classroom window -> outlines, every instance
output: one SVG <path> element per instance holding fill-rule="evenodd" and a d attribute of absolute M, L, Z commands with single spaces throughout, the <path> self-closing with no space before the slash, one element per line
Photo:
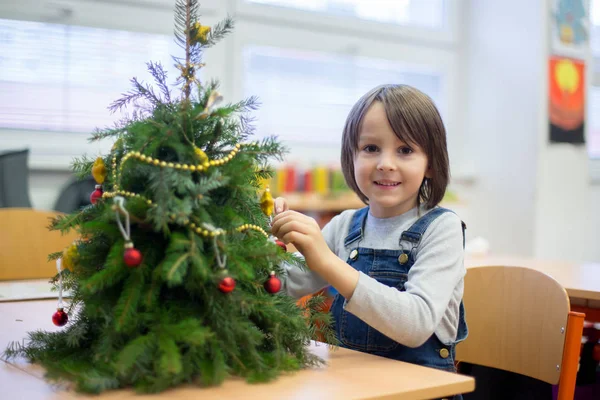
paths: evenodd
<path fill-rule="evenodd" d="M 246 0 L 246 2 L 290 8 L 331 15 L 356 18 L 384 23 L 414 26 L 436 29 L 442 28 L 446 22 L 446 0 L 398 0 L 394 1 L 382 0 Z"/>
<path fill-rule="evenodd" d="M 431 96 L 444 115 L 445 109 L 443 87 L 444 76 L 433 69 L 424 66 L 376 58 L 350 56 L 324 52 L 266 46 L 249 45 L 244 48 L 243 78 L 245 96 L 255 95 L 259 97 L 262 106 L 254 113 L 257 136 L 275 135 L 288 142 L 296 142 L 320 144 L 327 143 L 339 143 L 345 120 L 353 104 L 367 91 L 382 83 L 402 83 L 412 85 Z"/>
<path fill-rule="evenodd" d="M 160 61 L 168 72 L 172 81 L 177 77 L 170 54 L 180 53 L 171 36 L 56 24 L 0 19 L 0 77 L 0 128 L 42 131 L 89 132 L 97 128 L 112 126 L 114 122 L 122 118 L 123 114 L 113 115 L 106 108 L 131 88 L 130 79 L 134 76 L 141 80 L 150 81 L 151 77 L 146 68 L 146 61 Z"/>

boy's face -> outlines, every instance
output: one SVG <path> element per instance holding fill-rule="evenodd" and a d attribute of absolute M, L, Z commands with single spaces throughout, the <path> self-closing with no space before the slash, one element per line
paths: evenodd
<path fill-rule="evenodd" d="M 402 214 L 416 206 L 420 187 L 424 177 L 431 177 L 431 173 L 428 168 L 427 156 L 419 146 L 402 142 L 393 131 L 388 121 L 384 106 L 381 102 L 375 101 L 364 116 L 359 134 L 358 147 L 354 159 L 354 173 L 357 184 L 360 190 L 369 200 L 372 215 L 379 218 L 386 218 Z"/>

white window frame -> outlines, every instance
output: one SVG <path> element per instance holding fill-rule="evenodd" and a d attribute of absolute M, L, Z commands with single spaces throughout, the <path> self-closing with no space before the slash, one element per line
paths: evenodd
<path fill-rule="evenodd" d="M 16 2 L 0 3 L 0 18 L 83 26 L 107 29 L 121 30 L 166 35 L 173 38 L 173 8 L 169 3 L 175 4 L 175 0 L 129 0 L 125 5 L 113 0 L 20 0 Z M 108 153 L 113 143 L 109 140 L 92 143 L 87 142 L 92 132 L 85 133 L 0 128 L 0 152 L 10 150 L 30 149 L 29 168 L 36 170 L 40 169 L 64 171 L 69 170 L 74 158 L 87 154 L 91 156 Z M 204 73 L 207 79 L 220 77 L 225 64 L 225 46 L 217 46 L 210 49 L 205 56 L 206 65 Z M 227 14 L 221 7 L 219 0 L 203 0 L 201 10 L 203 19 L 209 26 L 218 22 Z M 168 80 L 173 81 L 176 77 L 170 76 Z"/>
<path fill-rule="evenodd" d="M 421 45 L 452 45 L 456 43 L 458 37 L 459 15 L 460 8 L 463 4 L 463 0 L 446 0 L 446 24 L 440 29 L 436 29 L 414 26 L 405 26 L 400 24 L 376 22 L 355 17 L 340 16 L 324 13 L 271 5 L 248 2 L 244 0 L 234 0 L 236 14 L 240 15 L 244 20 L 260 22 L 260 23 L 294 27 L 303 27 L 311 30 L 315 28 L 347 35 L 360 35 L 365 34 L 372 37 L 385 38 L 389 40 L 410 40 L 414 43 Z"/>

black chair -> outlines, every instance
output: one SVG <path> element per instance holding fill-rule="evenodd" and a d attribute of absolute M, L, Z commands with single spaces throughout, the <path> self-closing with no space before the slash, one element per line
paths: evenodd
<path fill-rule="evenodd" d="M 91 177 L 81 180 L 74 180 L 70 182 L 62 189 L 60 194 L 54 205 L 54 210 L 66 213 L 71 213 L 78 210 L 87 205 L 91 204 L 90 197 L 91 193 L 95 190 L 96 181 Z"/>
<path fill-rule="evenodd" d="M 0 208 L 7 208 L 11 207 L 28 208 L 32 208 L 29 192 L 29 176 L 28 161 L 29 149 L 24 150 L 10 151 L 0 153 Z"/>

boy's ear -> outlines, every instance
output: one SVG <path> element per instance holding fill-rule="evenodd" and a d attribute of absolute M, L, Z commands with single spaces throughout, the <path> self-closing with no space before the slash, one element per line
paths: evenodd
<path fill-rule="evenodd" d="M 433 172 L 431 166 L 428 166 L 425 172 L 425 176 L 423 177 L 431 179 L 433 176 Z"/>

